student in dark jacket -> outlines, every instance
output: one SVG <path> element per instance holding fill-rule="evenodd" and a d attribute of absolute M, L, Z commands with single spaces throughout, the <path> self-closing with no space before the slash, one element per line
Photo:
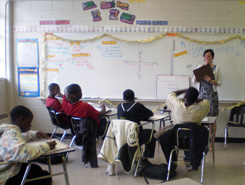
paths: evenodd
<path fill-rule="evenodd" d="M 123 95 L 124 103 L 119 104 L 117 108 L 117 113 L 118 119 L 126 119 L 135 122 L 139 125 L 140 125 L 140 121 L 146 121 L 150 118 L 149 117 L 153 116 L 153 112 L 147 108 L 142 104 L 138 102 L 135 102 L 135 96 L 133 91 L 129 89 L 128 89 L 123 92 Z M 148 159 L 148 158 L 152 158 L 154 157 L 155 147 L 155 143 L 156 141 L 154 137 L 152 137 L 151 143 L 145 144 L 149 141 L 151 134 L 151 129 L 142 129 L 142 127 L 139 128 L 141 128 L 139 134 L 139 144 L 141 145 L 146 144 L 145 149 L 143 156 L 140 163 L 143 166 L 149 165 L 151 164 Z"/>

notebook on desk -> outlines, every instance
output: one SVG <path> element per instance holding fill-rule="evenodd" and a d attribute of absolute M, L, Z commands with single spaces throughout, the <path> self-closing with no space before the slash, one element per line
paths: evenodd
<path fill-rule="evenodd" d="M 193 72 L 197 80 L 197 82 L 199 82 L 203 81 L 203 77 L 206 75 L 210 77 L 213 77 L 214 75 L 210 65 L 203 65 L 203 66 L 197 69 L 193 70 Z"/>

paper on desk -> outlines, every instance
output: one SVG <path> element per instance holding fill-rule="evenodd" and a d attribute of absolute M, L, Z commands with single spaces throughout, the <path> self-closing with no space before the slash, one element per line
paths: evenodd
<path fill-rule="evenodd" d="M 113 109 L 114 108 L 110 108 L 106 107 L 106 111 L 105 112 L 107 113 L 112 111 Z M 101 111 L 101 107 L 95 107 L 96 110 L 100 112 Z"/>
<path fill-rule="evenodd" d="M 71 147 L 66 144 L 62 142 L 57 139 L 51 139 L 51 143 L 52 141 L 56 141 L 57 145 L 54 147 L 56 148 L 45 153 L 45 155 L 50 154 L 56 153 L 56 152 L 70 148 Z M 27 145 L 38 146 L 48 142 L 50 142 L 50 140 L 48 139 L 40 139 L 42 140 L 38 140 L 32 141 L 27 143 Z"/>
<path fill-rule="evenodd" d="M 206 117 L 202 119 L 203 122 L 207 122 L 208 121 L 208 117 Z"/>

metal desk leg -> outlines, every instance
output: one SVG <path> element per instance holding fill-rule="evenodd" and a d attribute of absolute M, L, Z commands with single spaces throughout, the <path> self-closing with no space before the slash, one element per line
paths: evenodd
<path fill-rule="evenodd" d="M 159 125 L 159 131 L 161 128 L 161 126 L 162 124 L 164 129 L 165 125 L 165 120 L 163 119 L 161 119 Z M 159 147 L 160 144 L 160 141 L 158 141 L 158 154 L 159 152 L 160 145 Z"/>
<path fill-rule="evenodd" d="M 65 154 L 62 154 L 62 162 L 63 166 L 64 176 L 66 184 L 67 185 L 69 185 L 68 172 L 67 173 L 66 163 L 66 159 Z"/>
<path fill-rule="evenodd" d="M 212 123 L 212 140 L 213 152 L 212 150 L 213 158 L 213 169 L 215 166 L 215 148 L 214 141 L 215 143 L 214 132 L 214 128 Z"/>
<path fill-rule="evenodd" d="M 47 157 L 48 165 L 48 169 L 50 174 L 52 175 L 52 171 L 51 162 L 51 157 L 49 156 Z"/>
<path fill-rule="evenodd" d="M 26 166 L 26 170 L 24 174 L 23 178 L 21 182 L 21 185 L 24 185 L 25 184 L 25 180 L 26 180 L 30 170 L 32 163 L 29 162 L 27 168 Z"/>

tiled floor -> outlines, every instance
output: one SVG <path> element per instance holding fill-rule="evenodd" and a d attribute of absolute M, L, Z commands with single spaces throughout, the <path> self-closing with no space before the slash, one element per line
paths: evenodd
<path fill-rule="evenodd" d="M 241 185 L 245 184 L 245 166 L 242 165 L 245 160 L 245 143 L 228 143 L 227 150 L 223 150 L 223 143 L 216 143 L 216 148 L 215 153 L 216 157 L 215 162 L 215 168 L 213 168 L 211 151 L 209 152 L 206 158 L 204 176 L 204 180 L 203 184 L 212 185 Z M 67 163 L 69 179 L 70 185 L 116 185 L 142 185 L 146 184 L 143 178 L 138 176 L 134 179 L 133 174 L 134 173 L 126 174 L 119 168 L 118 170 L 119 180 L 114 176 L 107 176 L 105 172 L 106 170 L 106 163 L 100 160 L 99 161 L 99 168 L 85 168 L 81 160 L 81 150 L 76 150 L 78 151 L 70 153 L 68 162 Z M 187 171 L 184 166 L 178 166 L 177 171 L 177 175 L 174 179 L 186 178 L 186 177 L 196 181 L 196 182 L 200 182 L 200 167 L 198 171 Z M 150 161 L 155 164 L 166 163 L 162 152 L 158 152 L 156 148 L 155 158 Z M 53 178 L 53 185 L 65 185 L 64 176 L 57 176 Z M 62 165 L 53 165 L 53 171 L 56 172 L 62 170 Z M 158 184 L 162 182 L 159 180 L 155 180 L 149 179 L 150 184 Z M 45 168 L 48 166 L 41 165 Z"/>

